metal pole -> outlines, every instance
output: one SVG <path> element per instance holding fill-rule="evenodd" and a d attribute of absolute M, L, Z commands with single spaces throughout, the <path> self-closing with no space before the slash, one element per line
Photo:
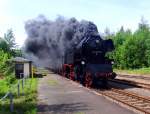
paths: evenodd
<path fill-rule="evenodd" d="M 24 77 L 22 80 L 22 95 L 24 95 Z"/>
<path fill-rule="evenodd" d="M 31 89 L 32 80 L 34 79 L 31 79 L 30 82 L 30 87 Z"/>
<path fill-rule="evenodd" d="M 34 69 L 32 65 L 31 67 L 32 71 L 31 69 L 32 75 L 32 80 L 33 78 Z"/>
<path fill-rule="evenodd" d="M 13 112 L 14 108 L 13 103 L 13 96 L 11 92 L 9 93 L 10 101 L 10 112 Z"/>
<path fill-rule="evenodd" d="M 20 73 L 20 78 L 21 80 L 22 76 L 21 74 L 23 73 Z"/>
<path fill-rule="evenodd" d="M 4 113 L 4 107 L 3 109 L 4 104 L 4 100 L 2 100 L 2 110 Z"/>
<path fill-rule="evenodd" d="M 18 91 L 18 96 L 20 96 L 20 83 L 19 81 L 17 85 Z"/>
<path fill-rule="evenodd" d="M 25 86 L 26 84 L 26 79 L 27 77 L 24 78 Z"/>

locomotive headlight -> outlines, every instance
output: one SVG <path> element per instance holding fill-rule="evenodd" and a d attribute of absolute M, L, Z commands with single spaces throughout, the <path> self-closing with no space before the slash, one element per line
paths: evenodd
<path fill-rule="evenodd" d="M 85 61 L 81 61 L 81 64 L 84 65 L 85 65 Z"/>
<path fill-rule="evenodd" d="M 114 61 L 111 61 L 112 66 L 114 63 Z"/>
<path fill-rule="evenodd" d="M 94 42 L 98 43 L 101 41 L 97 40 Z"/>

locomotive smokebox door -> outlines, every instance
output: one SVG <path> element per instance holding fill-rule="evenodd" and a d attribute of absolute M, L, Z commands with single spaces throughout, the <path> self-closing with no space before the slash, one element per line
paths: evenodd
<path fill-rule="evenodd" d="M 15 72 L 16 78 L 21 78 L 31 76 L 32 72 L 32 62 L 30 60 L 19 57 L 15 57 L 17 58 L 13 58 L 12 61 L 15 62 Z"/>

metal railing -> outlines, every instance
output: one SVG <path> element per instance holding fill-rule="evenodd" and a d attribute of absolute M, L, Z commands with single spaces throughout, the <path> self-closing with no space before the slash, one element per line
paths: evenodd
<path fill-rule="evenodd" d="M 18 97 L 21 96 L 21 92 L 22 92 L 22 96 L 26 95 L 24 93 L 24 88 L 26 84 L 27 80 L 29 77 L 24 77 L 22 73 L 20 74 L 20 78 L 17 83 L 18 84 L 16 84 L 11 87 L 10 88 L 8 92 L 1 98 L 0 97 L 0 102 L 1 102 L 3 107 L 4 103 L 4 100 L 5 102 L 6 98 L 9 98 L 9 104 L 10 112 L 13 112 L 14 110 L 14 101 L 13 103 L 14 99 L 14 95 L 12 91 L 13 90 L 17 88 L 17 95 Z M 31 88 L 31 84 L 32 83 L 29 84 L 30 86 L 29 88 Z"/>

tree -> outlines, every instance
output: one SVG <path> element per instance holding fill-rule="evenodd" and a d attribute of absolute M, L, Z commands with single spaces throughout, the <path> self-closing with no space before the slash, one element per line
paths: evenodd
<path fill-rule="evenodd" d="M 6 67 L 6 62 L 10 57 L 10 55 L 2 50 L 0 50 L 0 72 L 4 72 Z"/>
<path fill-rule="evenodd" d="M 18 47 L 17 46 L 15 42 L 15 39 L 12 29 L 8 29 L 6 33 L 4 34 L 4 38 L 0 38 L 0 49 L 4 50 L 3 51 L 8 53 L 13 56 L 21 56 L 22 54 L 21 55 L 21 50 L 16 48 Z"/>
<path fill-rule="evenodd" d="M 5 76 L 6 80 L 11 80 L 11 81 L 8 82 L 13 82 L 12 80 L 15 79 L 14 76 L 15 78 L 14 73 L 14 64 L 10 63 L 9 60 L 9 59 L 17 53 L 19 53 L 20 53 L 17 49 L 17 51 L 16 53 L 16 48 L 15 50 L 16 46 L 15 39 L 13 33 L 11 29 L 10 29 L 4 34 L 4 38 L 0 38 L 0 76 Z"/>
<path fill-rule="evenodd" d="M 147 61 L 147 66 L 150 67 L 150 38 L 148 39 L 146 39 L 145 44 L 146 46 L 145 57 Z"/>
<path fill-rule="evenodd" d="M 110 57 L 115 60 L 115 64 L 116 63 L 114 66 L 120 69 L 122 69 L 126 68 L 125 61 L 126 59 L 124 54 L 125 50 L 125 49 L 124 45 L 127 40 L 132 38 L 133 35 L 132 34 L 130 30 L 129 29 L 125 31 L 123 27 L 121 27 L 119 31 L 114 35 L 113 39 L 115 47 L 115 51 L 111 54 L 113 55 L 109 54 L 110 55 L 112 55 Z"/>
<path fill-rule="evenodd" d="M 0 49 L 4 51 L 5 52 L 9 52 L 10 50 L 8 45 L 6 41 L 2 38 L 0 38 Z"/>
<path fill-rule="evenodd" d="M 134 35 L 136 44 L 135 44 L 137 47 L 136 53 L 134 54 L 136 54 L 136 58 L 135 59 L 139 62 L 138 64 L 139 66 L 137 67 L 147 67 L 148 65 L 148 57 L 149 59 L 148 51 L 149 49 L 148 44 L 150 37 L 150 32 L 149 25 L 148 25 L 146 20 L 143 18 L 142 17 L 140 24 L 139 22 L 139 26 L 137 30 L 138 31 L 135 31 Z"/>
<path fill-rule="evenodd" d="M 115 50 L 110 57 L 114 59 L 117 64 L 115 66 L 116 68 L 125 69 L 132 69 L 146 67 L 150 67 L 150 30 L 149 25 L 148 25 L 146 20 L 142 17 L 137 30 L 132 34 L 132 33 L 129 29 L 125 31 L 123 27 L 121 27 L 119 31 L 112 37 L 115 45 Z"/>
<path fill-rule="evenodd" d="M 124 59 L 125 57 L 124 62 L 125 65 L 124 65 L 126 69 L 130 68 L 134 68 L 134 69 L 139 67 L 140 65 L 140 63 L 138 55 L 138 48 L 137 44 L 138 44 L 137 40 L 134 38 L 130 38 L 132 39 L 128 39 L 124 45 Z"/>
<path fill-rule="evenodd" d="M 4 34 L 4 38 L 6 41 L 9 47 L 9 49 L 14 49 L 16 46 L 15 39 L 12 29 L 8 29 L 6 33 Z"/>

